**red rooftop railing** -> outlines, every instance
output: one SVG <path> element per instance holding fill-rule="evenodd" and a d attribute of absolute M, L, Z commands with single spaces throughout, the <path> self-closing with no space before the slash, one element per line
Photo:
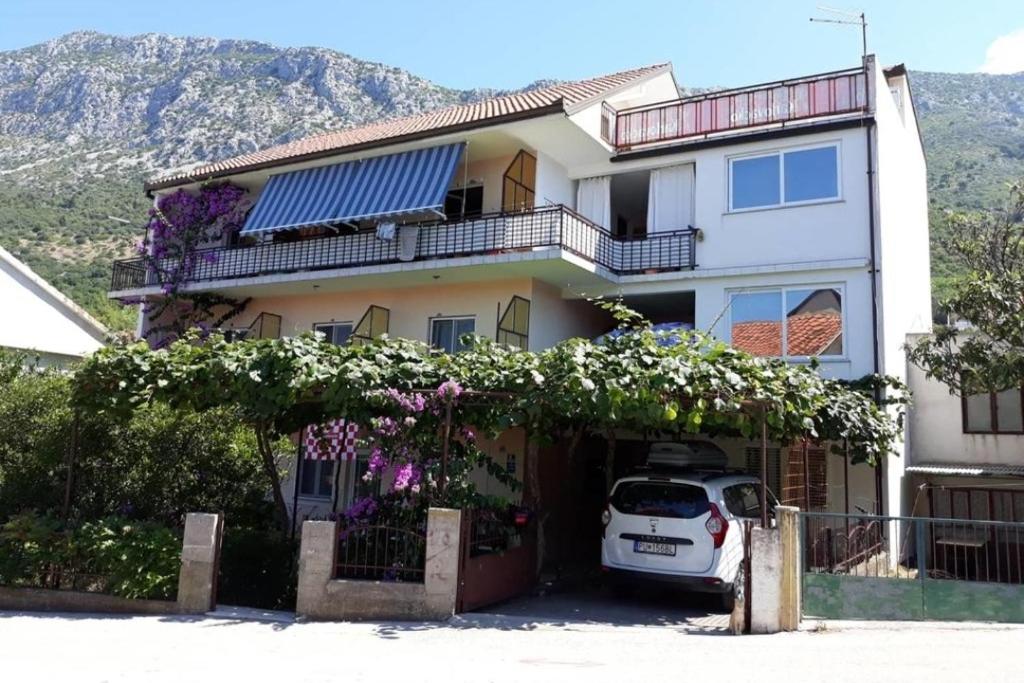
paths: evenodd
<path fill-rule="evenodd" d="M 751 128 L 864 111 L 868 109 L 866 74 L 863 69 L 853 69 L 770 83 L 732 90 L 715 92 L 649 105 L 618 110 L 605 103 L 602 109 L 601 133 L 606 142 L 621 150 L 649 144 L 706 136 Z"/>

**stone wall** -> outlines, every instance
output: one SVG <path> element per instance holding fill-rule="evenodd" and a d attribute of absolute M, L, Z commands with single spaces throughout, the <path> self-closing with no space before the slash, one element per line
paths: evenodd
<path fill-rule="evenodd" d="M 338 531 L 337 522 L 306 521 L 302 528 L 296 613 L 307 618 L 321 620 L 444 620 L 454 615 L 458 585 L 461 511 L 431 507 L 428 513 L 424 583 L 345 580 L 333 579 Z"/>
<path fill-rule="evenodd" d="M 800 543 L 798 519 L 798 508 L 779 506 L 776 510 L 776 526 L 765 529 L 754 527 L 751 532 L 751 595 L 746 597 L 751 601 L 750 633 L 775 633 L 781 631 L 795 630 L 799 627 L 800 613 Z"/>

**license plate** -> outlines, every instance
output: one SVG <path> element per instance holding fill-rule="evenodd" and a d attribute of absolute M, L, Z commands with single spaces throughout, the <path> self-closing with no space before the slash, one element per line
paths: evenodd
<path fill-rule="evenodd" d="M 634 552 L 639 553 L 672 556 L 676 556 L 676 545 L 667 543 L 659 543 L 643 541 L 634 541 Z"/>

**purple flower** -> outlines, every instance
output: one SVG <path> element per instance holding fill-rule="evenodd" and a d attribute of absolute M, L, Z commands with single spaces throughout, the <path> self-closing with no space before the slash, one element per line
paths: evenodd
<path fill-rule="evenodd" d="M 410 487 L 416 485 L 418 491 L 418 485 L 422 477 L 422 472 L 410 462 L 400 466 L 396 469 L 392 486 L 392 491 L 402 491 Z"/>
<path fill-rule="evenodd" d="M 437 396 L 442 399 L 448 398 L 455 399 L 465 390 L 453 379 L 449 379 L 449 380 L 441 384 L 437 391 Z"/>

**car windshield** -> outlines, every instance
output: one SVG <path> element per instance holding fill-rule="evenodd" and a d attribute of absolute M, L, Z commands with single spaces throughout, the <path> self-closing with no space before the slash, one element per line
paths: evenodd
<path fill-rule="evenodd" d="M 622 483 L 616 488 L 610 503 L 616 510 L 625 514 L 642 515 L 683 519 L 692 519 L 709 512 L 709 501 L 706 493 L 701 487 L 679 483 L 648 481 L 628 481 Z"/>

